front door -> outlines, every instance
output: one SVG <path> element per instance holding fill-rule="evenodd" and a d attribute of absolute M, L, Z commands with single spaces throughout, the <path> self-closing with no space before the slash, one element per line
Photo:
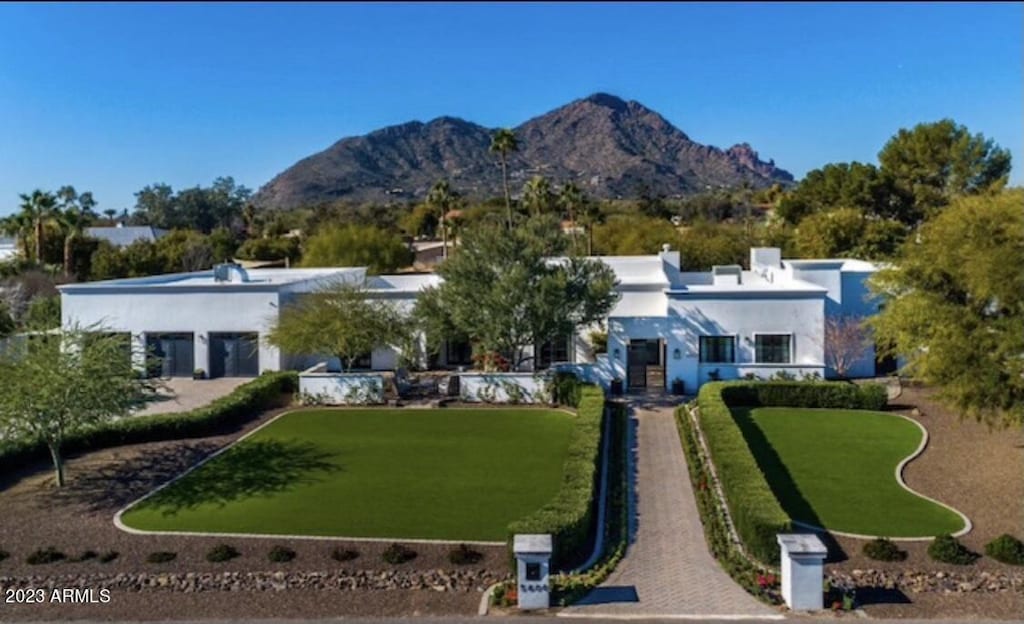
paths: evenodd
<path fill-rule="evenodd" d="M 630 341 L 627 352 L 627 382 L 630 390 L 643 390 L 649 388 L 659 389 L 664 387 L 664 352 L 662 340 L 656 339 L 635 339 Z"/>
<path fill-rule="evenodd" d="M 258 333 L 211 333 L 209 337 L 210 349 L 210 367 L 209 374 L 210 378 L 225 377 L 254 377 L 259 374 L 258 343 Z"/>
<path fill-rule="evenodd" d="M 166 334 L 147 334 L 146 338 L 148 357 L 152 363 L 148 371 L 151 376 L 174 377 L 191 377 L 194 369 L 194 335 L 190 333 L 170 333 Z"/>

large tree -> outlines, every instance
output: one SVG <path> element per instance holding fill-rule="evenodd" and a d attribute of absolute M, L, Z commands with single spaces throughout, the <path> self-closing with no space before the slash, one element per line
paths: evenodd
<path fill-rule="evenodd" d="M 1017 189 L 1000 193 L 956 198 L 947 208 L 923 225 L 918 235 L 907 242 L 894 266 L 876 274 L 872 286 L 885 300 L 884 310 L 871 321 L 879 344 L 890 345 L 889 354 L 905 357 L 907 374 L 938 387 L 943 399 L 963 412 L 991 424 L 1024 424 L 1024 270 L 1024 190 Z"/>
<path fill-rule="evenodd" d="M 439 180 L 431 188 L 426 198 L 426 202 L 437 214 L 442 237 L 442 256 L 445 260 L 448 256 L 448 225 L 446 221 L 446 215 L 458 205 L 458 194 L 452 190 L 447 180 Z"/>
<path fill-rule="evenodd" d="M 413 253 L 399 236 L 374 226 L 362 226 L 352 224 L 340 227 L 334 226 L 324 228 L 308 239 L 303 247 L 303 266 L 309 267 L 356 266 L 366 266 L 372 272 L 377 273 L 389 271 L 410 265 L 413 260 Z"/>
<path fill-rule="evenodd" d="M 71 277 L 73 270 L 73 250 L 76 242 L 83 234 L 84 228 L 93 222 L 97 216 L 94 210 L 96 203 L 91 192 L 78 193 L 73 186 L 68 185 L 60 188 L 56 194 L 58 212 L 56 214 L 56 219 L 64 234 L 63 251 L 63 264 L 65 277 Z"/>
<path fill-rule="evenodd" d="M 528 357 L 525 348 L 567 335 L 606 316 L 617 299 L 614 274 L 604 263 L 578 256 L 552 260 L 566 251 L 566 237 L 562 235 L 553 216 L 529 219 L 511 231 L 492 223 L 482 222 L 465 232 L 459 254 L 440 266 L 438 272 L 445 280 L 435 289 L 429 289 L 417 310 L 419 316 L 428 318 L 430 327 L 451 333 L 443 339 L 469 337 L 478 354 L 502 356 L 516 368 Z"/>
<path fill-rule="evenodd" d="M 524 184 L 523 191 L 523 205 L 529 215 L 534 216 L 550 212 L 554 199 L 549 181 L 544 176 L 534 176 Z"/>
<path fill-rule="evenodd" d="M 126 415 L 148 395 L 152 388 L 137 379 L 127 352 L 127 344 L 123 336 L 104 333 L 101 327 L 89 328 L 66 328 L 50 334 L 11 344 L 0 353 L 0 428 L 5 438 L 37 440 L 49 449 L 58 487 L 65 484 L 63 446 L 68 438 L 98 424 Z"/>
<path fill-rule="evenodd" d="M 899 189 L 913 198 L 916 209 L 926 217 L 932 215 L 958 195 L 975 194 L 1002 188 L 1008 180 L 1011 164 L 1010 152 L 999 147 L 981 134 L 970 134 L 967 128 L 948 118 L 932 123 L 922 123 L 909 130 L 902 129 L 886 143 L 878 155 L 882 172 L 891 178 Z"/>
<path fill-rule="evenodd" d="M 21 203 L 19 207 L 22 215 L 22 222 L 31 223 L 34 240 L 34 251 L 33 258 L 36 263 L 42 263 L 43 257 L 45 224 L 56 216 L 56 196 L 52 193 L 36 189 L 30 194 L 20 194 Z"/>
<path fill-rule="evenodd" d="M 490 147 L 490 151 L 498 154 L 502 175 L 504 196 L 507 214 L 508 229 L 512 229 L 513 224 L 513 220 L 510 191 L 508 182 L 507 161 L 509 154 L 518 150 L 518 141 L 514 133 L 511 129 L 504 128 L 496 131 L 492 138 Z"/>
<path fill-rule="evenodd" d="M 325 286 L 316 292 L 301 296 L 297 302 L 283 308 L 276 323 L 267 334 L 266 341 L 288 354 L 330 356 L 337 357 L 346 370 L 350 370 L 358 358 L 383 345 L 407 345 L 408 322 L 394 307 L 383 301 L 374 299 L 359 286 L 339 281 Z"/>
<path fill-rule="evenodd" d="M 809 171 L 801 182 L 779 201 L 776 213 L 788 223 L 794 224 L 811 215 L 842 208 L 857 209 L 866 214 L 887 218 L 893 218 L 909 225 L 915 224 L 922 216 L 914 207 L 913 197 L 899 188 L 891 176 L 870 164 L 854 162 L 828 164 L 821 168 Z"/>

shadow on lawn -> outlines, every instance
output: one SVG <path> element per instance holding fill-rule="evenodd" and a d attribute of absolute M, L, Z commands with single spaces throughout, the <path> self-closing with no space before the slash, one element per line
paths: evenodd
<path fill-rule="evenodd" d="M 758 465 L 764 474 L 773 493 L 786 513 L 790 518 L 815 526 L 824 526 L 822 522 L 809 502 L 803 496 L 781 458 L 751 416 L 751 409 L 742 407 L 729 408 Z M 845 552 L 834 538 L 826 531 L 814 531 L 822 540 L 828 549 L 828 562 L 839 562 L 848 558 Z M 794 530 L 798 532 L 809 532 L 807 528 L 795 526 Z"/>
<path fill-rule="evenodd" d="M 140 504 L 137 509 L 157 509 L 165 516 L 206 504 L 225 505 L 236 500 L 270 495 L 321 481 L 329 474 L 343 470 L 333 454 L 324 451 L 314 443 L 291 440 L 246 440 Z"/>

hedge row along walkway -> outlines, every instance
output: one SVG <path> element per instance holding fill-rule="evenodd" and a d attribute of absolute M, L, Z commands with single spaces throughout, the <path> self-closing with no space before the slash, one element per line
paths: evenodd
<path fill-rule="evenodd" d="M 559 614 L 567 617 L 609 617 L 680 616 L 781 618 L 776 611 L 752 597 L 730 579 L 708 552 L 674 418 L 674 403 L 662 401 L 632 405 L 629 431 L 630 471 L 634 473 L 630 501 L 632 539 L 625 558 L 606 581 L 577 604 Z"/>

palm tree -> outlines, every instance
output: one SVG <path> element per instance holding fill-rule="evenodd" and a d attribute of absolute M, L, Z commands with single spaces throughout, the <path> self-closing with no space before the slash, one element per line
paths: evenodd
<path fill-rule="evenodd" d="M 113 224 L 114 220 L 114 216 L 118 213 L 116 209 L 110 208 L 103 210 L 103 214 L 107 217 L 108 224 Z"/>
<path fill-rule="evenodd" d="M 558 199 L 558 203 L 562 208 L 571 224 L 572 229 L 573 247 L 576 248 L 576 229 L 577 225 L 576 220 L 580 208 L 585 201 L 581 190 L 573 182 L 568 182 L 562 186 Z"/>
<path fill-rule="evenodd" d="M 449 182 L 443 179 L 436 182 L 429 191 L 425 202 L 439 212 L 439 226 L 441 230 L 443 246 L 442 249 L 442 258 L 447 259 L 448 255 L 447 232 L 447 228 L 445 220 L 446 214 L 455 206 L 457 199 L 457 194 L 451 190 Z"/>
<path fill-rule="evenodd" d="M 524 185 L 523 192 L 523 202 L 531 214 L 538 215 L 547 211 L 550 205 L 551 195 L 551 191 L 550 184 L 547 179 L 542 176 L 534 176 Z"/>
<path fill-rule="evenodd" d="M 600 220 L 601 216 L 600 206 L 596 202 L 587 200 L 587 197 L 582 197 L 582 201 L 578 206 L 577 211 L 582 221 L 586 224 L 588 239 L 587 256 L 593 256 L 593 232 L 595 224 Z"/>
<path fill-rule="evenodd" d="M 44 223 L 53 217 L 57 198 L 51 193 L 36 189 L 30 195 L 18 194 L 22 201 L 20 205 L 21 215 L 25 220 L 31 222 L 34 230 L 34 258 L 37 263 L 42 263 L 44 228 Z"/>
<path fill-rule="evenodd" d="M 507 211 L 508 228 L 512 229 L 512 214 L 510 190 L 509 190 L 507 170 L 507 155 L 518 150 L 518 142 L 513 131 L 510 129 L 505 128 L 497 130 L 491 140 L 490 151 L 498 154 L 502 171 L 504 195 Z"/>
<path fill-rule="evenodd" d="M 93 210 L 95 202 L 90 192 L 85 192 L 79 195 L 72 186 L 64 186 L 59 189 L 56 196 L 59 201 L 58 209 L 53 215 L 56 221 L 64 233 L 63 260 L 64 273 L 67 278 L 71 276 L 72 254 L 74 241 L 83 233 L 85 227 L 91 223 L 96 216 Z"/>

